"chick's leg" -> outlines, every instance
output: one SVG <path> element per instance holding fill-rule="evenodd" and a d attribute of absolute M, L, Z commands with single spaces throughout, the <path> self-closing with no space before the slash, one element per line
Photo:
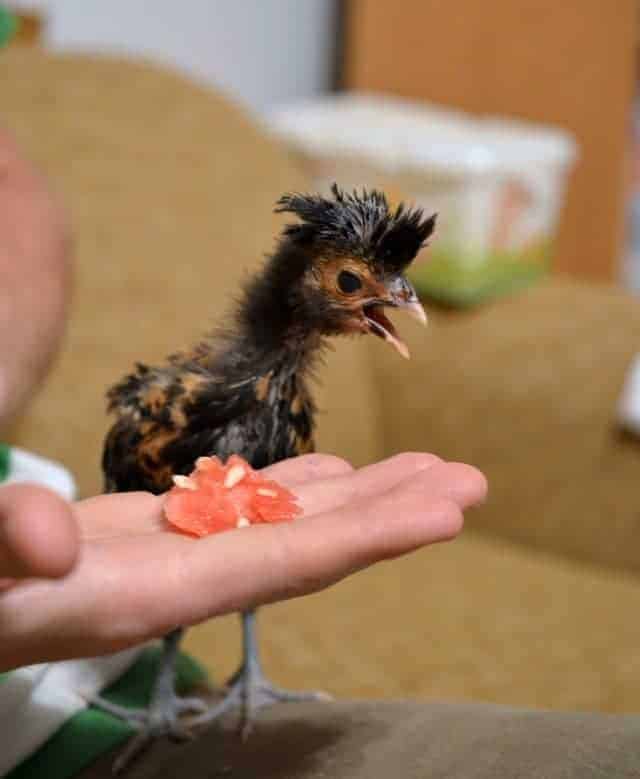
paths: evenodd
<path fill-rule="evenodd" d="M 285 690 L 272 685 L 265 676 L 260 662 L 256 632 L 256 611 L 249 611 L 241 615 L 243 634 L 243 663 L 226 685 L 226 694 L 222 701 L 202 715 L 190 720 L 190 724 L 197 725 L 211 722 L 236 705 L 241 706 L 242 720 L 242 736 L 247 737 L 251 731 L 257 712 L 262 708 L 280 702 L 297 702 L 315 700 L 330 700 L 330 696 L 322 692 L 299 692 Z"/>
<path fill-rule="evenodd" d="M 180 722 L 180 715 L 184 713 L 202 713 L 208 709 L 207 703 L 198 698 L 179 698 L 175 691 L 176 661 L 183 630 L 179 628 L 164 636 L 162 653 L 149 705 L 146 709 L 134 709 L 116 705 L 99 697 L 91 700 L 92 704 L 127 722 L 138 731 L 115 761 L 113 768 L 114 773 L 119 773 L 141 752 L 149 746 L 155 739 L 166 736 L 176 740 L 185 740 L 192 737 L 191 731 Z"/>

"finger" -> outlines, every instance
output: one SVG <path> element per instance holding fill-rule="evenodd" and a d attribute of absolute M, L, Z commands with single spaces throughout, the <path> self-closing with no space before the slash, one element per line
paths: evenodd
<path fill-rule="evenodd" d="M 82 537 L 86 540 L 92 540 L 140 533 L 142 534 L 156 532 L 166 526 L 162 510 L 163 497 L 146 492 L 129 492 L 127 493 L 113 493 L 91 497 L 75 503 L 74 510 Z"/>
<path fill-rule="evenodd" d="M 463 510 L 482 503 L 486 500 L 488 487 L 485 476 L 477 469 L 467 464 L 454 462 L 446 463 L 442 461 L 434 464 L 424 476 L 423 484 L 434 494 L 453 501 Z"/>
<path fill-rule="evenodd" d="M 306 517 L 331 510 L 352 501 L 383 492 L 402 480 L 420 471 L 431 469 L 426 482 L 435 494 L 453 499 L 463 508 L 481 500 L 486 492 L 486 483 L 483 476 L 475 469 L 463 464 L 446 464 L 434 455 L 419 453 L 403 453 L 354 471 L 349 465 L 338 458 L 314 455 L 286 461 L 264 470 L 271 478 L 289 477 L 290 487 L 292 477 L 304 478 L 311 472 L 321 474 L 338 474 L 327 478 L 320 478 L 303 483 L 295 490 Z M 162 507 L 163 498 L 141 492 L 98 496 L 78 503 L 79 521 L 84 537 L 88 539 L 118 538 L 125 534 L 150 534 L 166 528 Z"/>
<path fill-rule="evenodd" d="M 146 492 L 131 492 L 96 496 L 76 503 L 75 507 L 82 534 L 85 539 L 93 539 L 118 538 L 124 534 L 153 533 L 166 526 L 162 511 L 163 498 Z M 353 471 L 352 466 L 343 459 L 332 455 L 316 454 L 309 454 L 280 462 L 261 471 L 264 476 L 291 487 L 305 483 L 311 480 L 343 476 Z"/>
<path fill-rule="evenodd" d="M 342 476 L 353 472 L 353 468 L 345 459 L 332 455 L 314 453 L 285 460 L 263 469 L 261 473 L 267 478 L 280 482 L 289 487 L 318 479 L 323 479 Z"/>
<path fill-rule="evenodd" d="M 406 452 L 355 470 L 344 461 L 324 455 L 312 455 L 308 457 L 320 457 L 325 460 L 315 472 L 318 477 L 304 480 L 309 471 L 296 469 L 297 463 L 307 458 L 297 458 L 274 465 L 264 471 L 265 475 L 293 486 L 300 485 L 296 492 L 306 517 L 336 508 L 348 502 L 384 491 L 396 483 L 420 471 L 430 470 L 426 483 L 436 494 L 450 498 L 464 508 L 485 501 L 487 492 L 487 482 L 483 474 L 475 468 L 463 463 L 446 463 L 434 454 Z"/>
<path fill-rule="evenodd" d="M 309 516 L 338 507 L 348 501 L 386 490 L 394 484 L 411 474 L 441 461 L 435 455 L 404 453 L 355 471 L 345 460 L 329 455 L 309 455 L 286 460 L 262 470 L 262 474 L 290 487 L 298 487 L 295 491 L 305 515 Z M 96 496 L 76 504 L 80 513 L 80 523 L 85 538 L 92 539 L 118 538 L 124 534 L 138 534 L 153 533 L 167 526 L 162 511 L 163 498 L 142 492 Z"/>
<path fill-rule="evenodd" d="M 55 578 L 64 576 L 72 569 L 78 556 L 79 544 L 78 530 L 69 505 L 49 489 L 26 485 L 11 485 L 0 488 L 0 576 L 17 578 L 32 577 Z"/>
<path fill-rule="evenodd" d="M 355 500 L 359 500 L 386 491 L 394 485 L 418 472 L 432 467 L 442 461 L 436 455 L 415 453 L 403 453 L 361 468 L 356 471 L 327 478 L 310 481 L 300 486 L 296 491 L 297 497 L 306 517 L 332 510 Z"/>

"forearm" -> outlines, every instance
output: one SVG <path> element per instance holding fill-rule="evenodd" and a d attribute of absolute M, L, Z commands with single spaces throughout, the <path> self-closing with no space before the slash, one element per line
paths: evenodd
<path fill-rule="evenodd" d="M 10 135 L 0 129 L 0 342 L 3 348 L 0 363 L 0 430 L 24 405 L 34 393 L 45 374 L 60 342 L 64 327 L 70 290 L 70 247 L 68 223 L 62 208 L 51 194 L 42 176 L 22 156 Z"/>

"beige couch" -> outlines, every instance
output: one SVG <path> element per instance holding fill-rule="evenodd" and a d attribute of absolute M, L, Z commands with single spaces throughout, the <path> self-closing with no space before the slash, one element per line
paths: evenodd
<path fill-rule="evenodd" d="M 471 313 L 434 312 L 428 332 L 402 321 L 415 357 L 405 364 L 379 341 L 340 343 L 322 371 L 320 447 L 362 463 L 402 449 L 427 449 L 481 466 L 490 478 L 491 501 L 469 517 L 462 539 L 367 571 L 319 595 L 263 610 L 264 660 L 275 678 L 288 685 L 325 688 L 340 696 L 475 699 L 534 706 L 621 712 L 640 709 L 640 443 L 618 437 L 611 420 L 624 372 L 640 341 L 640 305 L 620 292 L 551 279 L 518 296 Z M 77 283 L 72 317 L 63 353 L 43 392 L 11 435 L 13 441 L 68 464 L 85 496 L 100 489 L 99 456 L 105 428 L 104 389 L 137 359 L 152 361 L 196 337 L 225 311 L 240 277 L 270 249 L 279 222 L 270 209 L 283 190 L 309 186 L 285 153 L 227 100 L 157 67 L 77 56 L 51 57 L 32 51 L 9 51 L 0 58 L 3 117 L 50 175 L 70 205 L 77 238 Z M 190 630 L 187 645 L 222 679 L 235 665 L 239 639 L 235 617 Z"/>

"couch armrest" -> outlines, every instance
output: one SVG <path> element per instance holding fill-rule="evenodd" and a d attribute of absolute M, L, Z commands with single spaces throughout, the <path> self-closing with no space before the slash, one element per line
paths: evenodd
<path fill-rule="evenodd" d="M 383 396 L 386 450 L 429 449 L 447 458 L 472 462 L 486 472 L 490 483 L 489 503 L 473 516 L 473 524 L 510 538 L 604 564 L 640 570 L 640 441 L 620 435 L 615 423 L 617 405 L 627 369 L 640 345 L 640 301 L 616 289 L 551 279 L 530 290 L 474 312 L 433 312 L 430 331 L 405 326 L 414 360 L 405 365 L 381 349 L 374 362 Z"/>

